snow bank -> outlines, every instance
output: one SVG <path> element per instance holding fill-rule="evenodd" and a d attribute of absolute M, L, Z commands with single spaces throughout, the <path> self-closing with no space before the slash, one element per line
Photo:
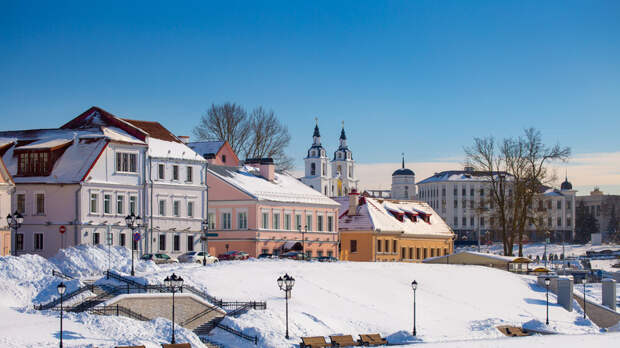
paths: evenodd
<path fill-rule="evenodd" d="M 61 281 L 52 275 L 52 270 L 57 268 L 45 259 L 37 255 L 23 255 L 18 257 L 10 256 L 0 257 L 0 292 L 5 296 L 0 296 L 0 306 L 5 307 L 23 307 L 32 304 L 34 299 L 38 297 L 41 292 L 43 297 L 50 293 L 50 289 L 55 287 Z M 72 288 L 76 284 L 71 284 Z"/>

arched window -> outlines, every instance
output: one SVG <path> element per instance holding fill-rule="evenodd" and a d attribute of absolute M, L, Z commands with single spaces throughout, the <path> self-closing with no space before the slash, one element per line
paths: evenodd
<path fill-rule="evenodd" d="M 325 186 L 324 189 L 324 195 L 327 195 L 327 186 Z"/>
<path fill-rule="evenodd" d="M 322 175 L 326 175 L 327 174 L 326 171 L 327 173 L 326 167 L 327 169 L 326 163 L 323 163 L 322 168 Z"/>
<path fill-rule="evenodd" d="M 337 167 L 337 172 L 342 175 L 342 167 L 343 166 L 339 165 Z"/>
<path fill-rule="evenodd" d="M 311 163 L 311 174 L 309 175 L 316 175 L 316 165 L 315 163 Z"/>

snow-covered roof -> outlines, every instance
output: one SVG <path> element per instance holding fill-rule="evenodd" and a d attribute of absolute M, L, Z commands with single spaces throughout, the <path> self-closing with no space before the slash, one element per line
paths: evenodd
<path fill-rule="evenodd" d="M 523 263 L 527 263 L 532 261 L 523 257 L 498 255 L 494 254 L 477 252 L 473 251 L 460 251 L 453 254 L 427 258 L 422 262 L 426 262 L 425 263 L 439 260 L 448 258 L 452 258 L 453 262 L 456 262 L 455 257 L 459 255 L 472 255 L 481 258 L 485 259 L 489 259 L 501 262 L 506 264 L 516 262 Z"/>
<path fill-rule="evenodd" d="M 216 141 L 207 141 L 193 142 L 187 143 L 187 147 L 188 146 L 201 155 L 206 157 L 208 155 L 215 155 L 221 148 L 224 145 L 225 141 L 218 140 Z"/>
<path fill-rule="evenodd" d="M 416 235 L 436 236 L 450 236 L 454 234 L 445 222 L 427 203 L 419 201 L 402 201 L 396 200 L 378 199 L 367 197 L 361 197 L 356 215 L 350 216 L 346 214 L 349 208 L 349 197 L 340 197 L 335 199 L 340 203 L 340 213 L 339 228 L 342 230 L 366 230 L 370 229 L 383 232 L 393 232 Z M 429 222 L 424 221 L 421 217 L 416 218 L 414 223 L 406 214 L 415 215 L 425 215 L 429 216 Z M 397 216 L 399 213 L 403 215 L 401 222 Z"/>
<path fill-rule="evenodd" d="M 201 155 L 197 153 L 185 144 L 181 142 L 168 141 L 150 137 L 147 138 L 148 148 L 148 152 L 150 156 L 154 157 L 178 159 L 189 160 L 193 160 L 203 162 L 207 162 Z"/>
<path fill-rule="evenodd" d="M 327 205 L 337 207 L 338 203 L 326 196 L 304 184 L 290 174 L 283 172 L 276 172 L 273 181 L 269 181 L 261 176 L 258 168 L 248 166 L 236 167 L 209 165 L 209 172 L 233 186 L 260 201 L 270 201 L 303 204 L 312 204 Z"/>
<path fill-rule="evenodd" d="M 53 138 L 51 139 L 45 139 L 33 142 L 29 144 L 17 147 L 16 150 L 27 150 L 44 149 L 48 149 L 60 147 L 69 143 L 73 141 L 72 137 L 67 139 L 65 138 Z"/>
<path fill-rule="evenodd" d="M 445 171 L 437 173 L 430 177 L 418 182 L 418 184 L 423 184 L 436 182 L 451 181 L 460 181 L 464 182 L 475 181 L 490 181 L 490 172 L 476 171 L 453 170 L 451 171 Z M 493 172 L 493 174 L 497 179 L 499 174 L 504 174 L 508 179 L 511 175 L 505 172 Z"/>

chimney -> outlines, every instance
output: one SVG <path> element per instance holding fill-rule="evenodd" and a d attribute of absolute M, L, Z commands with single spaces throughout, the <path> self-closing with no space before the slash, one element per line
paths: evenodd
<path fill-rule="evenodd" d="M 275 165 L 273 159 L 274 158 L 261 158 L 259 167 L 261 176 L 266 179 L 272 182 L 275 178 Z"/>
<path fill-rule="evenodd" d="M 349 194 L 349 207 L 347 213 L 348 217 L 349 216 L 357 215 L 357 209 L 359 202 L 359 193 L 355 190 L 357 189 L 352 189 L 352 190 Z"/>
<path fill-rule="evenodd" d="M 190 137 L 188 136 L 184 136 L 184 135 L 182 136 L 178 136 L 176 137 L 180 139 L 178 140 L 180 140 L 185 144 L 189 143 Z"/>

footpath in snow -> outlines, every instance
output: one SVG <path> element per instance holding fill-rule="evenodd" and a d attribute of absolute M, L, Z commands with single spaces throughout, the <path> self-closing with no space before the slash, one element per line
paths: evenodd
<path fill-rule="evenodd" d="M 260 347 L 292 347 L 298 344 L 301 336 L 325 336 L 340 334 L 380 333 L 392 342 L 440 345 L 444 342 L 463 342 L 469 347 L 472 342 L 493 345 L 516 342 L 514 338 L 505 338 L 495 327 L 500 324 L 544 328 L 545 312 L 545 291 L 535 284 L 535 278 L 488 268 L 471 266 L 392 263 L 363 263 L 345 262 L 325 263 L 284 260 L 250 260 L 227 262 L 204 266 L 196 264 L 156 265 L 151 262 L 136 261 L 136 279 L 156 284 L 174 272 L 184 278 L 186 283 L 224 300 L 252 300 L 267 301 L 267 310 L 251 310 L 237 318 L 226 318 L 223 323 L 251 335 L 258 335 Z M 32 304 L 46 302 L 56 297 L 56 287 L 60 280 L 50 274 L 53 269 L 72 276 L 95 278 L 108 268 L 107 247 L 81 247 L 66 249 L 50 260 L 31 255 L 0 257 L 0 290 L 6 295 L 0 298 L 0 316 L 5 319 L 0 325 L 0 345 L 11 347 L 53 347 L 58 345 L 58 312 L 34 311 Z M 158 347 L 170 338 L 171 322 L 161 318 L 143 322 L 121 317 L 109 317 L 80 313 L 69 313 L 65 322 L 65 347 L 113 347 L 117 345 L 144 344 L 148 347 Z M 588 320 L 583 319 L 579 309 L 569 312 L 556 305 L 554 295 L 550 294 L 550 330 L 597 342 L 611 336 L 599 334 L 600 330 Z M 290 340 L 284 340 L 285 320 L 285 302 L 275 280 L 286 272 L 295 277 L 296 281 L 289 304 Z M 110 267 L 117 272 L 127 274 L 130 269 L 129 252 L 122 248 L 112 248 Z M 229 347 L 256 347 L 220 329 L 214 329 L 210 338 Z M 417 301 L 417 339 L 411 336 L 413 312 L 413 294 L 410 284 L 414 279 L 418 282 Z M 191 342 L 193 347 L 203 346 L 191 331 L 177 328 L 177 340 Z M 80 286 L 80 280 L 71 280 L 69 291 Z M 538 342 L 534 336 L 530 342 Z"/>

